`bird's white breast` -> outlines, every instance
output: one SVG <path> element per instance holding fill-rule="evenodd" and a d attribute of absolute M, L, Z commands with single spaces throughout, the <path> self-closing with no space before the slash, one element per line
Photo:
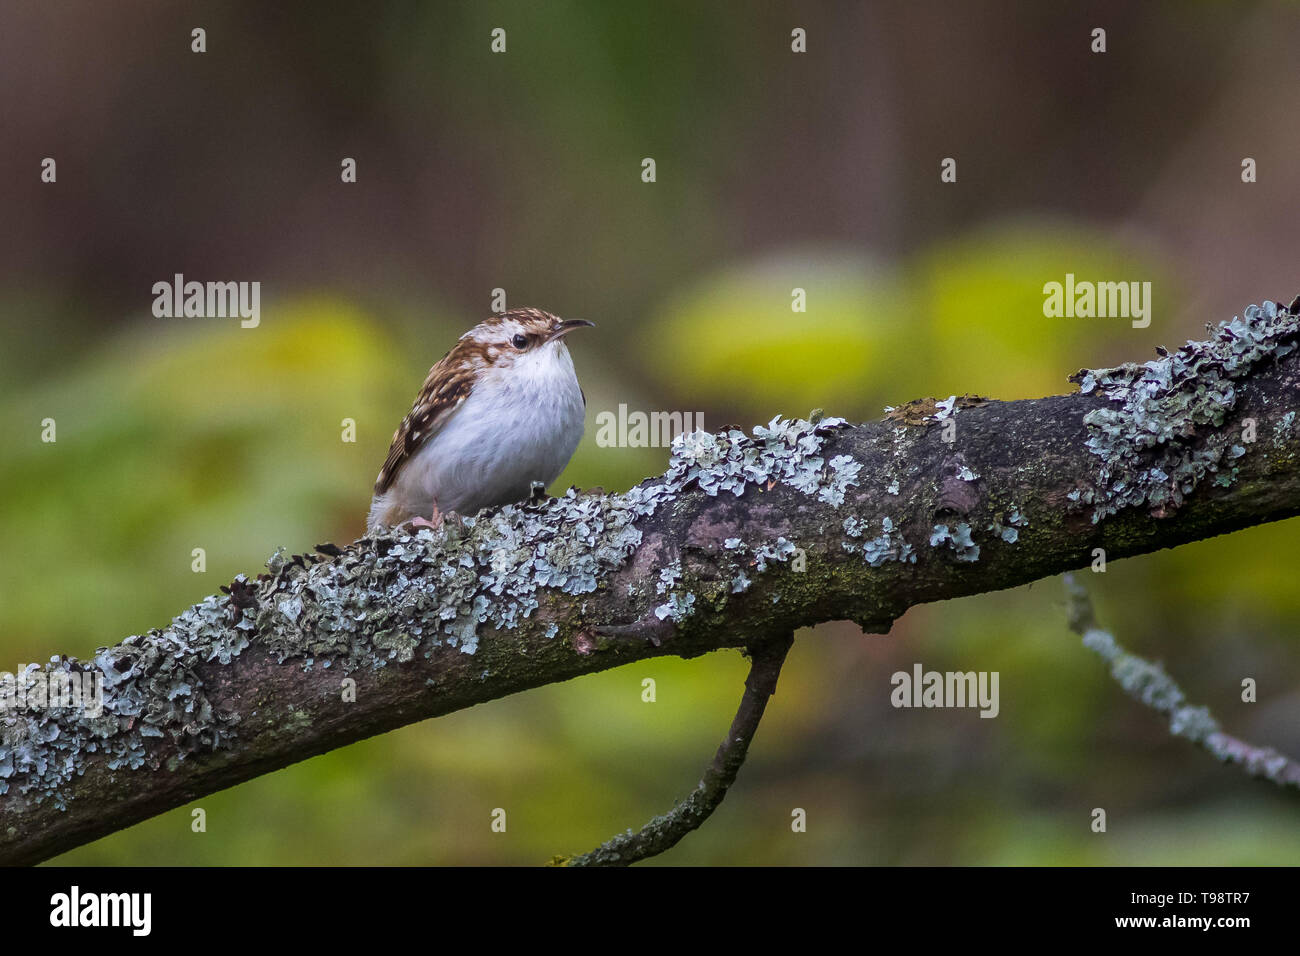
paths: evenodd
<path fill-rule="evenodd" d="M 533 481 L 549 485 L 563 471 L 583 435 L 585 407 L 568 350 L 558 339 L 521 358 L 510 368 L 487 368 L 464 402 L 437 433 L 403 469 L 393 490 L 414 514 L 429 515 L 435 502 L 439 511 L 470 515 L 480 509 L 526 499 Z"/>

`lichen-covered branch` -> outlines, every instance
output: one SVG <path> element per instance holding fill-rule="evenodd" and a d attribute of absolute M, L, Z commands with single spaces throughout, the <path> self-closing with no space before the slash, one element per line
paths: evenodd
<path fill-rule="evenodd" d="M 1109 663 L 1111 674 L 1128 695 L 1168 718 L 1170 733 L 1190 740 L 1223 762 L 1236 765 L 1249 775 L 1274 782 L 1281 786 L 1300 789 L 1300 764 L 1271 748 L 1256 746 L 1224 733 L 1206 707 L 1189 705 L 1180 686 L 1158 663 L 1153 663 L 1124 649 L 1111 633 L 1097 627 L 1091 601 L 1085 588 L 1067 574 L 1065 581 L 1069 602 L 1068 617 L 1069 627 L 1081 636 L 1083 644 Z"/>
<path fill-rule="evenodd" d="M 1300 514 L 1299 326 L 1293 310 L 1267 303 L 1180 350 L 1142 365 L 1081 373 L 1082 392 L 1030 401 L 928 400 L 893 409 L 884 420 L 851 427 L 840 419 L 776 420 L 751 432 L 696 433 L 677 439 L 667 471 L 621 494 L 578 494 L 485 512 L 431 531 L 370 538 L 291 560 L 273 556 L 264 575 L 238 581 L 158 629 L 101 650 L 88 662 L 62 657 L 0 685 L 0 863 L 34 862 L 230 785 L 375 734 L 523 690 L 656 655 L 693 656 L 721 648 L 754 645 L 822 621 L 850 618 L 869 632 L 884 632 L 911 605 L 1010 587 L 1089 564 L 1100 547 L 1110 561 Z M 75 677 L 103 682 L 102 708 L 57 708 L 23 693 L 22 684 Z M 611 637 L 619 629 L 654 640 Z"/>
<path fill-rule="evenodd" d="M 774 694 L 781 669 L 793 639 L 792 635 L 750 648 L 751 665 L 741 702 L 727 734 L 697 786 L 690 795 L 665 814 L 655 817 L 639 830 L 619 834 L 588 853 L 554 862 L 569 866 L 625 866 L 662 853 L 676 845 L 686 834 L 699 827 L 721 803 L 743 764 L 770 697 Z"/>

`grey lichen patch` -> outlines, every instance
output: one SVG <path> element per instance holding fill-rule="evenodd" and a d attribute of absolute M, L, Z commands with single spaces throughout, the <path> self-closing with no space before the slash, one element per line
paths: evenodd
<path fill-rule="evenodd" d="M 739 497 L 750 483 L 770 487 L 781 483 L 833 505 L 842 504 L 844 492 L 856 484 L 861 465 L 849 456 L 837 456 L 828 463 L 820 453 L 824 437 L 848 424 L 841 418 L 826 418 L 816 423 L 800 419 L 784 420 L 777 416 L 766 426 L 755 426 L 752 438 L 736 428 L 718 434 L 695 432 L 677 436 L 673 442 L 673 454 L 664 483 L 674 492 L 695 485 L 711 497 L 727 491 Z"/>
<path fill-rule="evenodd" d="M 868 540 L 845 540 L 841 542 L 842 548 L 851 553 L 861 553 L 866 563 L 872 567 L 879 567 L 889 561 L 908 562 L 915 563 L 917 559 L 914 548 L 906 541 L 889 516 L 881 518 L 881 534 Z M 850 516 L 843 521 L 843 531 L 852 539 L 861 539 L 868 533 L 866 524 L 856 517 Z"/>
<path fill-rule="evenodd" d="M 973 540 L 969 523 L 961 522 L 951 529 L 945 524 L 938 524 L 933 527 L 929 540 L 930 547 L 946 547 L 952 550 L 958 561 L 967 562 L 979 561 L 980 547 Z"/>
<path fill-rule="evenodd" d="M 475 654 L 481 627 L 512 630 L 537 611 L 541 590 L 550 589 L 573 595 L 592 593 L 612 570 L 620 568 L 642 540 L 635 520 L 651 513 L 670 493 L 661 485 L 641 485 L 620 496 L 580 495 L 571 489 L 565 496 L 535 504 L 513 505 L 416 533 L 376 539 L 374 549 L 347 550 L 338 560 L 292 570 L 280 581 L 310 596 L 293 620 L 278 610 L 286 600 L 264 604 L 258 619 L 259 634 L 278 659 L 302 658 L 307 666 L 323 657 L 341 662 L 345 671 L 361 666 L 380 667 L 392 660 L 409 660 L 420 647 L 426 658 L 442 645 Z"/>
<path fill-rule="evenodd" d="M 679 589 L 675 586 L 683 577 L 681 558 L 677 558 L 661 569 L 656 586 L 656 594 L 661 595 L 668 595 L 667 601 L 654 609 L 655 616 L 662 620 L 670 620 L 674 622 L 680 622 L 694 612 L 695 595 L 684 589 Z"/>
<path fill-rule="evenodd" d="M 662 594 L 669 592 L 677 581 L 681 579 L 683 572 L 680 558 L 674 560 L 660 570 L 659 578 L 656 587 L 656 594 Z"/>
<path fill-rule="evenodd" d="M 695 597 L 693 593 L 682 591 L 675 591 L 670 594 L 667 602 L 658 606 L 654 610 L 655 615 L 661 620 L 670 620 L 674 622 L 680 622 L 692 614 L 694 609 Z"/>
<path fill-rule="evenodd" d="M 829 475 L 826 483 L 817 489 L 817 498 L 837 508 L 844 503 L 846 490 L 858 483 L 857 478 L 863 466 L 850 456 L 842 455 L 831 458 L 828 463 Z"/>
<path fill-rule="evenodd" d="M 147 738 L 168 738 L 177 756 L 220 747 L 233 737 L 239 715 L 215 709 L 195 668 L 211 660 L 229 662 L 247 646 L 252 623 L 243 618 L 232 626 L 229 607 L 215 595 L 181 614 L 166 629 L 128 638 L 113 648 L 99 648 L 93 661 L 81 662 L 68 657 L 54 658 L 41 669 L 46 684 L 57 676 L 99 682 L 103 699 L 76 707 L 54 708 L 28 700 L 27 706 L 7 709 L 0 718 L 0 794 L 14 791 L 38 805 L 50 800 L 62 810 L 67 806 L 62 788 L 84 771 L 93 754 L 100 757 L 110 770 L 156 769 L 162 762 L 146 744 Z M 32 682 L 36 668 L 33 664 L 14 681 Z"/>
<path fill-rule="evenodd" d="M 795 553 L 797 549 L 794 543 L 783 537 L 778 537 L 774 543 L 762 545 L 754 551 L 754 566 L 759 573 L 765 572 L 772 561 L 783 563 L 788 561 Z"/>
<path fill-rule="evenodd" d="M 1140 365 L 1130 363 L 1113 369 L 1083 370 L 1072 377 L 1084 392 L 1100 395 L 1116 405 L 1093 410 L 1083 418 L 1088 430 L 1088 447 L 1102 462 L 1093 488 L 1071 492 L 1071 499 L 1094 506 L 1093 522 L 1129 506 L 1145 506 L 1157 517 L 1173 512 L 1208 474 L 1220 485 L 1231 485 L 1237 472 L 1232 462 L 1246 453 L 1236 429 L 1222 427 L 1239 400 L 1238 382 L 1262 362 L 1277 360 L 1295 350 L 1300 324 L 1289 310 L 1267 301 L 1261 306 L 1249 306 L 1242 317 L 1219 325 L 1210 340 L 1189 342 L 1177 351 Z"/>
<path fill-rule="evenodd" d="M 821 453 L 825 438 L 848 424 L 843 419 L 818 417 L 812 420 L 774 418 L 767 426 L 755 426 L 752 437 L 735 428 L 716 434 L 697 432 L 679 436 L 673 442 L 673 456 L 663 483 L 674 494 L 696 487 L 711 497 L 726 493 L 738 496 L 754 484 L 768 490 L 781 484 L 837 508 L 843 504 L 848 490 L 856 485 L 863 465 L 850 455 L 836 455 L 827 460 Z M 796 546 L 785 538 L 748 545 L 739 538 L 729 537 L 722 542 L 725 552 L 734 555 L 727 589 L 730 594 L 745 593 L 753 583 L 748 572 L 764 573 L 772 562 L 785 563 L 795 554 Z M 674 590 L 671 600 L 655 608 L 654 613 L 662 619 L 681 620 L 693 611 L 691 596 Z"/>
<path fill-rule="evenodd" d="M 998 516 L 989 524 L 987 529 L 997 535 L 1006 543 L 1017 543 L 1019 538 L 1019 530 L 1028 526 L 1028 521 L 1021 513 L 1018 507 L 1013 507 L 1010 512 Z"/>
<path fill-rule="evenodd" d="M 738 557 L 748 550 L 750 556 L 742 563 L 738 560 L 730 566 L 729 594 L 745 593 L 753 583 L 747 571 L 754 571 L 761 574 L 767 571 L 772 562 L 784 564 L 794 557 L 798 550 L 795 544 L 781 535 L 774 542 L 764 543 L 753 549 L 747 549 L 740 545 L 725 545 L 730 550 L 739 552 Z M 728 539 L 737 543 L 740 539 Z"/>
<path fill-rule="evenodd" d="M 1274 425 L 1272 441 L 1274 449 L 1280 449 L 1294 437 L 1297 413 L 1293 410 L 1288 412 Z"/>
<path fill-rule="evenodd" d="M 419 642 L 415 636 L 397 628 L 387 628 L 374 634 L 371 639 L 376 652 L 382 656 L 386 653 L 387 659 L 402 662 L 408 661 L 412 659 Z"/>

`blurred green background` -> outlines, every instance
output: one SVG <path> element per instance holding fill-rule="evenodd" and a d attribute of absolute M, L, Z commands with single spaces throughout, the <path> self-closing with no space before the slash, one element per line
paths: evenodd
<path fill-rule="evenodd" d="M 80 656 L 157 625 L 285 546 L 292 551 L 361 534 L 372 480 L 428 366 L 506 290 L 508 302 L 595 320 L 600 328 L 571 344 L 588 400 L 588 435 L 559 483 L 620 490 L 665 467 L 667 449 L 599 449 L 593 419 L 603 409 L 703 411 L 708 428 L 824 409 L 860 421 L 914 397 L 972 392 L 1008 399 L 1064 392 L 1074 369 L 1143 359 L 1258 301 L 1300 293 L 1291 211 L 1300 204 L 1296 4 L 1202 3 L 731 3 L 84 3 L 9 1 L 0 14 L 0 499 L 0 659 L 6 669 L 59 652 Z M 817 864 L 1296 863 L 1300 853 L 1295 800 L 1213 763 L 1124 696 L 1066 627 L 1059 579 L 1008 592 L 911 609 L 886 638 L 840 623 L 801 633 L 740 780 L 714 818 L 658 863 Z M 665 809 L 694 785 L 734 712 L 746 665 L 733 653 L 638 664 L 418 724 L 204 798 L 208 832 L 192 834 L 187 806 L 58 858 L 90 864 L 534 863 L 586 848 Z M 1233 733 L 1300 754 L 1295 530 L 1294 520 L 1112 565 L 1088 579 L 1103 623 L 1134 651 L 1162 661 Z M 1001 715 L 891 709 L 889 674 L 920 661 L 927 669 L 1000 671 Z M 1065 276 L 1153 282 L 1153 322 L 1044 318 L 1042 285 Z M 179 272 L 191 279 L 261 281 L 262 321 L 153 318 L 151 286 Z M 1238 701 L 1243 676 L 1259 681 L 1259 703 Z M 1109 833 L 1089 831 L 1092 807 L 1108 810 Z M 340 183 L 342 158 L 357 159 L 358 182 Z M 207 53 L 189 52 L 193 27 L 207 29 Z M 940 183 L 942 158 L 957 159 L 957 183 Z M 807 30 L 807 54 L 790 52 L 792 28 Z M 45 156 L 57 159 L 57 184 L 38 179 Z M 1090 52 L 1092 28 L 1107 29 L 1107 53 Z M 493 808 L 508 810 L 507 833 L 490 832 Z M 1242 158 L 1257 160 L 1258 183 L 1241 182 Z M 507 53 L 489 51 L 494 27 L 507 30 Z M 807 290 L 807 313 L 791 313 L 793 287 Z M 794 807 L 807 810 L 807 833 L 790 832 Z M 57 443 L 39 441 L 44 418 L 57 420 Z M 641 182 L 642 158 L 656 159 L 657 182 Z M 645 677 L 657 680 L 657 702 L 641 702 Z M 190 570 L 196 547 L 207 550 L 206 573 Z M 343 419 L 357 422 L 356 443 L 341 441 Z"/>

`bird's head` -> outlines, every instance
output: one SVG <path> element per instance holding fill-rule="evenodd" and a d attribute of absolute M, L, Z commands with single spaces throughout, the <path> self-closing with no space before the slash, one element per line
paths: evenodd
<path fill-rule="evenodd" d="M 547 364 L 567 358 L 567 350 L 564 344 L 565 337 L 575 329 L 594 326 L 593 322 L 583 319 L 564 319 L 539 309 L 521 308 L 494 315 L 473 328 L 462 337 L 462 345 L 468 345 L 479 355 L 484 366 L 502 369 Z"/>

